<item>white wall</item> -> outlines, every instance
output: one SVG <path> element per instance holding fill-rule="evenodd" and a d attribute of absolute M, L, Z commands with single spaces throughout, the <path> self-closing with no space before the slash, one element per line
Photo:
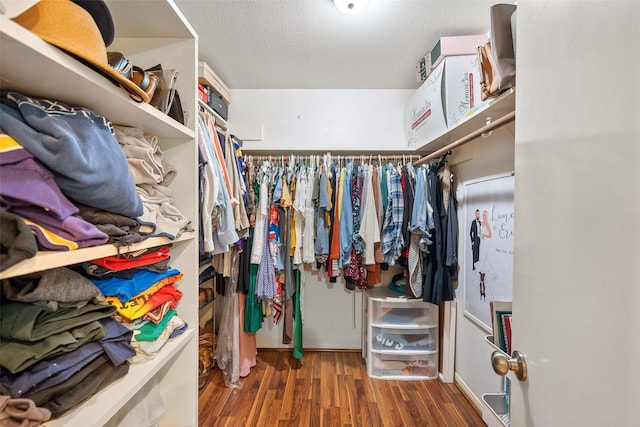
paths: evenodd
<path fill-rule="evenodd" d="M 229 111 L 231 131 L 244 141 L 243 152 L 257 154 L 271 152 L 285 153 L 303 151 L 316 153 L 337 152 L 369 153 L 396 152 L 407 149 L 404 134 L 404 107 L 413 90 L 232 90 Z M 338 283 L 330 283 L 325 273 L 319 273 L 306 265 L 303 276 L 303 342 L 305 348 L 360 349 L 362 328 L 362 291 L 346 291 L 343 278 L 338 278 Z M 282 345 L 282 321 L 277 326 L 268 317 L 257 335 L 257 346 L 264 348 L 288 348 L 292 345 Z M 399 271 L 396 267 L 383 274 L 382 285 L 388 284 L 392 275 Z M 254 141 L 246 139 L 251 136 L 262 139 Z"/>
<path fill-rule="evenodd" d="M 254 136 L 262 130 L 262 141 L 245 141 L 245 150 L 304 150 L 324 152 L 346 151 L 371 152 L 407 150 L 404 134 L 404 108 L 413 90 L 233 90 L 229 113 L 232 132 L 242 139 Z"/>
<path fill-rule="evenodd" d="M 310 265 L 305 265 L 304 272 L 301 277 L 302 300 L 301 305 L 303 321 L 303 347 L 309 349 L 361 349 L 363 297 L 366 297 L 366 291 L 357 290 L 351 291 L 346 289 L 342 277 L 338 278 L 336 283 L 330 283 L 324 271 L 312 270 Z M 263 326 L 257 334 L 256 340 L 258 348 L 293 348 L 292 344 L 282 344 L 282 321 L 276 326 L 270 318 L 265 318 Z M 386 286 L 390 281 L 392 275 L 399 272 L 398 266 L 384 273 L 381 286 Z"/>
<path fill-rule="evenodd" d="M 487 176 L 514 171 L 514 123 L 495 130 L 488 138 L 480 138 L 455 150 L 450 161 L 457 185 L 459 236 L 458 248 L 463 248 L 468 242 L 468 234 L 461 225 L 466 223 L 463 214 L 465 207 L 462 195 L 464 182 Z M 456 351 L 455 364 L 455 381 L 464 389 L 475 404 L 481 408 L 481 394 L 500 392 L 501 378 L 495 374 L 490 364 L 490 352 L 484 339 L 488 333 L 464 315 L 464 287 L 461 281 L 456 287 L 457 309 Z M 459 250 L 459 270 L 462 281 L 464 268 L 462 256 L 463 251 Z"/>

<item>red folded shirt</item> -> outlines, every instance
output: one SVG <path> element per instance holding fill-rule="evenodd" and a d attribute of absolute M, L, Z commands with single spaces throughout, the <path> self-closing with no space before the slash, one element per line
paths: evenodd
<path fill-rule="evenodd" d="M 120 271 L 154 264 L 169 258 L 170 247 L 159 247 L 158 249 L 143 253 L 142 255 L 136 256 L 135 252 L 125 254 L 118 256 L 111 256 L 97 259 L 90 261 L 92 263 L 113 271 Z"/>

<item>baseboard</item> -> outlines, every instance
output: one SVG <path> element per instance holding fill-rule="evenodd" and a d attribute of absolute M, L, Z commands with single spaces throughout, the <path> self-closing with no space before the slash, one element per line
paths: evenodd
<path fill-rule="evenodd" d="M 303 348 L 304 352 L 345 352 L 351 353 L 350 352 L 360 353 L 362 349 L 344 349 L 322 348 Z M 293 347 L 288 348 L 280 347 L 276 347 L 272 348 L 268 347 L 257 347 L 257 351 L 270 351 L 281 352 L 279 351 L 288 352 L 293 352 Z"/>
<path fill-rule="evenodd" d="M 475 395 L 467 385 L 457 373 L 455 373 L 455 383 L 460 389 L 468 400 L 474 405 L 477 411 L 481 414 L 483 407 L 482 401 L 477 397 Z"/>

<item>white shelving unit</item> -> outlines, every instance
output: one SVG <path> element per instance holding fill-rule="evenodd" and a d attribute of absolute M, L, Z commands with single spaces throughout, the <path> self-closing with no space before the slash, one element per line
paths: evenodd
<path fill-rule="evenodd" d="M 368 304 L 367 311 L 367 334 L 366 338 L 367 372 L 370 377 L 388 379 L 432 379 L 438 377 L 438 306 L 415 299 L 408 299 L 393 293 L 382 286 L 367 291 Z"/>
<path fill-rule="evenodd" d="M 179 71 L 177 86 L 187 118 L 185 126 L 147 104 L 136 103 L 121 89 L 93 70 L 4 16 L 0 14 L 0 87 L 29 95 L 59 100 L 72 105 L 83 106 L 107 118 L 114 124 L 142 128 L 147 135 L 156 136 L 165 158 L 179 173 L 171 186 L 175 190 L 173 201 L 181 213 L 192 220 L 192 227 L 197 230 L 198 220 L 197 166 L 198 162 L 195 125 L 197 68 L 197 36 L 172 0 L 144 1 L 138 0 L 128 1 L 106 0 L 114 21 L 116 38 L 108 50 L 122 52 L 136 65 L 147 69 L 160 63 L 164 69 L 174 68 Z M 168 342 L 157 357 L 150 361 L 132 365 L 127 374 L 56 420 L 48 422 L 45 426 L 107 426 L 129 400 L 143 398 L 151 379 L 158 382 L 165 404 L 165 413 L 160 425 L 197 426 L 197 412 L 198 378 L 196 330 L 198 323 L 198 246 L 196 230 L 172 241 L 162 238 L 153 238 L 131 246 L 130 250 L 172 243 L 171 265 L 184 275 L 178 284 L 183 296 L 177 308 L 178 315 L 190 325 L 186 332 Z M 116 254 L 117 250 L 112 244 L 67 252 L 38 252 L 35 258 L 26 260 L 0 273 L 2 279 Z"/>

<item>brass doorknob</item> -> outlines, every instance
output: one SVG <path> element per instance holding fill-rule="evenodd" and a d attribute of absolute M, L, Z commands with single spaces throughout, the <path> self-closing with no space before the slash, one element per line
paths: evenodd
<path fill-rule="evenodd" d="M 527 378 L 527 368 L 525 356 L 524 354 L 516 350 L 514 350 L 512 354 L 512 358 L 509 358 L 504 354 L 498 351 L 494 351 L 491 357 L 491 361 L 493 369 L 498 375 L 504 376 L 508 373 L 509 369 L 515 373 L 518 380 L 524 382 Z"/>

